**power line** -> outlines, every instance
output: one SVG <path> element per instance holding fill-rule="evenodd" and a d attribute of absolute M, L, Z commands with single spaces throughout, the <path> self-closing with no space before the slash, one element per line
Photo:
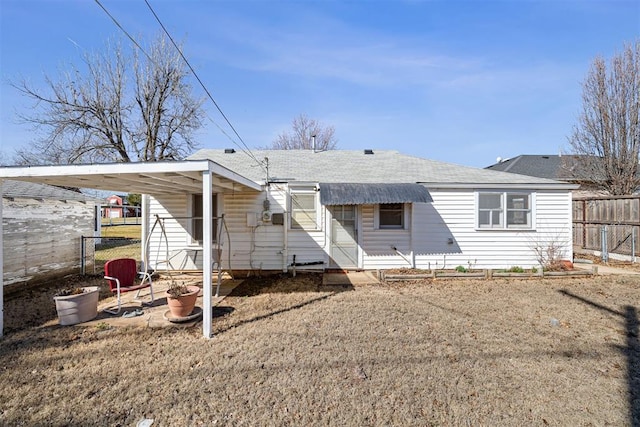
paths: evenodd
<path fill-rule="evenodd" d="M 224 119 L 229 126 L 248 152 L 249 156 L 260 165 L 261 163 L 253 154 L 250 149 L 236 130 L 218 104 L 215 100 L 194 69 L 162 22 L 152 7 L 148 0 L 144 0 L 147 6 L 157 21 L 160 26 L 180 55 L 198 82 Z"/>
<path fill-rule="evenodd" d="M 120 24 L 112 14 L 103 6 L 99 0 L 94 0 L 99 6 L 109 17 L 114 23 L 132 42 L 157 68 L 158 66 L 151 57 L 138 43 Z"/>
<path fill-rule="evenodd" d="M 264 165 L 255 156 L 230 122 L 199 77 L 191 65 L 164 26 L 157 15 L 154 11 L 149 3 L 145 0 L 147 5 L 162 28 L 180 55 L 210 99 L 214 104 L 227 123 L 242 143 L 244 148 L 239 144 L 215 121 L 205 112 L 207 117 L 229 140 L 240 148 L 240 150 L 253 159 L 260 167 L 264 169 Z M 94 0 L 98 5 L 107 15 L 113 22 L 127 37 L 147 58 L 157 69 L 161 68 L 154 60 L 138 42 L 134 37 L 129 34 L 126 30 L 110 12 L 106 8 L 99 0 Z"/>

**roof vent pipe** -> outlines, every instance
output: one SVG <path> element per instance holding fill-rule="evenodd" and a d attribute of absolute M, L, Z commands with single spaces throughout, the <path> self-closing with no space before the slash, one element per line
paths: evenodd
<path fill-rule="evenodd" d="M 225 154 L 231 154 L 235 153 L 235 149 L 231 148 L 226 148 L 224 151 Z"/>
<path fill-rule="evenodd" d="M 316 135 L 313 135 L 311 136 L 312 140 L 312 152 L 315 153 L 316 153 Z"/>
<path fill-rule="evenodd" d="M 370 155 L 374 154 L 374 151 L 371 149 L 365 149 L 364 152 L 365 155 Z"/>

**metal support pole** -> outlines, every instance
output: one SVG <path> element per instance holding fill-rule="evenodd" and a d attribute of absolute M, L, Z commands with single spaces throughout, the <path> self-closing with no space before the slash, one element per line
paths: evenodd
<path fill-rule="evenodd" d="M 212 197 L 212 183 L 213 179 L 211 171 L 205 171 L 202 176 L 203 180 L 202 185 L 203 221 L 203 322 L 203 334 L 206 339 L 213 337 L 212 320 L 213 309 L 212 286 L 212 250 L 213 242 L 212 236 L 213 232 Z"/>
<path fill-rule="evenodd" d="M 85 236 L 80 236 L 81 240 L 81 275 L 85 276 L 86 272 L 86 246 Z"/>
<path fill-rule="evenodd" d="M 608 256 L 608 241 L 607 233 L 608 235 L 608 230 L 606 225 L 604 225 L 601 230 L 601 257 L 603 262 L 608 262 L 609 257 Z"/>

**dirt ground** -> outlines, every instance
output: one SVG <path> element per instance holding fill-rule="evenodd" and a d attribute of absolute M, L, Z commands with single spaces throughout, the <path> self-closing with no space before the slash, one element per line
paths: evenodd
<path fill-rule="evenodd" d="M 451 280 L 359 286 L 322 286 L 320 275 L 300 275 L 295 279 L 279 276 L 246 280 L 214 312 L 214 339 L 203 339 L 201 324 L 188 328 L 40 326 L 55 315 L 50 290 L 34 290 L 8 297 L 5 307 L 6 334 L 0 345 L 0 425 L 131 426 L 143 418 L 154 419 L 153 426 L 231 425 L 386 425 L 429 426 L 452 425 L 573 425 L 640 425 L 640 345 L 638 341 L 640 279 L 626 276 L 571 279 L 464 281 Z"/>

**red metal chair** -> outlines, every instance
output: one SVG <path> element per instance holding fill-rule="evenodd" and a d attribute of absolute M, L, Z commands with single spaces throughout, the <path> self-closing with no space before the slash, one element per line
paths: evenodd
<path fill-rule="evenodd" d="M 139 272 L 137 266 L 136 260 L 131 258 L 122 258 L 106 261 L 104 268 L 105 274 L 104 278 L 108 281 L 111 292 L 117 294 L 117 309 L 104 309 L 103 311 L 112 314 L 118 314 L 121 309 L 121 293 L 126 292 L 137 291 L 134 300 L 140 301 L 139 296 L 141 290 L 148 287 L 150 290 L 151 301 L 146 304 L 152 304 L 154 299 L 151 276 L 147 271 Z M 141 277 L 141 282 L 137 282 L 137 277 Z"/>

